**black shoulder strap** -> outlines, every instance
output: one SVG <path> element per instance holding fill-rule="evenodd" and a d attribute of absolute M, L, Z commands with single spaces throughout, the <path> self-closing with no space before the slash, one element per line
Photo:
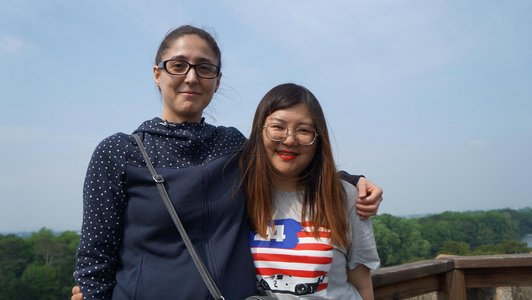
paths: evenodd
<path fill-rule="evenodd" d="M 164 185 L 164 179 L 161 175 L 157 174 L 143 144 L 142 140 L 138 134 L 132 134 L 149 170 L 149 171 L 157 186 L 158 191 L 167 209 L 191 256 L 211 295 L 216 299 L 221 300 L 225 300 L 202 261 L 195 250 L 177 214 Z"/>

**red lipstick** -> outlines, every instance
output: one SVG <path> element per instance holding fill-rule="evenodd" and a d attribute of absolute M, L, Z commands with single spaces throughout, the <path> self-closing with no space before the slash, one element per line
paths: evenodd
<path fill-rule="evenodd" d="M 295 152 L 290 151 L 286 150 L 278 150 L 280 151 L 276 151 L 279 157 L 283 160 L 288 161 L 292 160 L 296 158 L 298 154 Z"/>

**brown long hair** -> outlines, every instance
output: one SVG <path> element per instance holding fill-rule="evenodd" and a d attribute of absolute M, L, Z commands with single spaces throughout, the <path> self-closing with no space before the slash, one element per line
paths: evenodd
<path fill-rule="evenodd" d="M 273 168 L 267 158 L 262 133 L 266 118 L 275 111 L 288 108 L 301 103 L 305 104 L 310 112 L 316 129 L 318 133 L 315 157 L 300 175 L 299 184 L 304 193 L 302 220 L 311 220 L 314 224 L 314 236 L 318 237 L 320 226 L 330 229 L 332 243 L 344 248 L 349 244 L 346 208 L 346 195 L 336 169 L 333 157 L 325 118 L 321 107 L 315 96 L 305 87 L 291 83 L 279 85 L 270 90 L 262 99 L 257 108 L 252 125 L 252 130 L 249 139 L 244 146 L 240 162 L 242 181 L 247 197 L 248 214 L 255 229 L 261 236 L 266 236 L 267 227 L 272 225 L 273 201 L 271 188 L 272 182 Z"/>

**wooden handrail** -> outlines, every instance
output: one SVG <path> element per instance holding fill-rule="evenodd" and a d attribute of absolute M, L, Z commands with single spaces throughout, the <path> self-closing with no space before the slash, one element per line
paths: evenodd
<path fill-rule="evenodd" d="M 466 288 L 513 286 L 532 286 L 532 254 L 514 254 L 508 255 L 460 256 L 449 256 L 442 258 L 421 261 L 384 268 L 372 272 L 372 277 L 375 299 L 403 299 L 429 293 L 436 292 L 438 299 L 466 300 Z"/>

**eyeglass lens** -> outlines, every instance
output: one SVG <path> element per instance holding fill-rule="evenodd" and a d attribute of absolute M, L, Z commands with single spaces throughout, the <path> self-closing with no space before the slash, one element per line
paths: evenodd
<path fill-rule="evenodd" d="M 189 72 L 190 68 L 194 68 L 196 73 L 199 77 L 206 78 L 213 78 L 217 77 L 219 73 L 219 69 L 217 66 L 207 63 L 202 63 L 194 65 L 182 60 L 169 60 L 165 62 L 165 70 L 169 73 L 175 75 L 184 75 Z"/>
<path fill-rule="evenodd" d="M 311 145 L 314 141 L 316 137 L 316 133 L 314 130 L 307 128 L 296 128 L 293 132 L 289 132 L 288 128 L 282 125 L 274 124 L 270 124 L 265 127 L 267 136 L 270 140 L 279 142 L 284 140 L 291 134 L 293 135 L 297 143 L 301 145 Z"/>

